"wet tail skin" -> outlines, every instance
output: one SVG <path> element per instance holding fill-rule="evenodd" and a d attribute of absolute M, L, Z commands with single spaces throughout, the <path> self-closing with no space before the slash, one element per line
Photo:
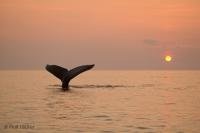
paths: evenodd
<path fill-rule="evenodd" d="M 55 65 L 46 65 L 46 70 L 61 80 L 62 84 L 63 91 L 64 90 L 69 90 L 69 84 L 70 80 L 82 73 L 93 68 L 94 67 L 94 63 L 93 65 L 85 65 L 79 66 L 75 68 L 74 68 L 69 71 L 65 68 Z"/>

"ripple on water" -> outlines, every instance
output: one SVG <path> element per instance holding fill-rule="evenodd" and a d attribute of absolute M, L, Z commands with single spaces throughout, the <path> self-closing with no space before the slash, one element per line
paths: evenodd
<path fill-rule="evenodd" d="M 104 130 L 100 132 L 104 133 L 115 133 L 113 131 L 107 130 Z"/>
<path fill-rule="evenodd" d="M 31 111 L 38 110 L 38 108 L 36 107 L 23 107 L 23 110 L 27 111 Z"/>
<path fill-rule="evenodd" d="M 109 116 L 107 115 L 98 115 L 94 116 L 94 118 L 109 118 Z"/>
<path fill-rule="evenodd" d="M 106 85 L 70 85 L 70 87 L 75 88 L 126 88 L 135 87 L 135 86 L 121 85 L 112 85 L 108 84 Z"/>
<path fill-rule="evenodd" d="M 74 132 L 79 132 L 77 133 L 86 132 L 84 131 L 79 129 L 75 129 L 77 130 L 74 130 Z"/>
<path fill-rule="evenodd" d="M 127 125 L 124 127 L 129 128 L 133 128 L 135 126 L 131 125 Z"/>
<path fill-rule="evenodd" d="M 148 129 L 152 129 L 148 127 L 139 126 L 135 128 L 145 130 Z"/>
<path fill-rule="evenodd" d="M 156 125 L 154 126 L 153 127 L 163 128 L 167 126 L 164 125 Z"/>
<path fill-rule="evenodd" d="M 154 87 L 156 85 L 152 84 L 148 83 L 150 84 L 142 84 L 142 87 Z"/>
<path fill-rule="evenodd" d="M 151 120 L 148 118 L 143 117 L 139 117 L 135 119 L 146 120 Z"/>
<path fill-rule="evenodd" d="M 109 118 L 107 119 L 104 120 L 106 121 L 113 121 L 113 119 Z"/>
<path fill-rule="evenodd" d="M 173 103 L 169 102 L 171 103 L 164 103 L 164 105 L 175 105 L 177 103 Z"/>
<path fill-rule="evenodd" d="M 179 90 L 185 90 L 187 88 L 179 87 L 175 87 L 172 89 Z"/>

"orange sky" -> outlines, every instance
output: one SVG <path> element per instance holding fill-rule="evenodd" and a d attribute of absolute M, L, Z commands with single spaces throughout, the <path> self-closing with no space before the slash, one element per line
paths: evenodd
<path fill-rule="evenodd" d="M 71 67 L 75 65 L 91 63 L 95 63 L 98 69 L 187 69 L 199 69 L 200 65 L 199 61 L 200 55 L 200 0 L 142 0 L 138 1 L 128 0 L 38 0 L 0 0 L 0 59 L 0 68 L 5 69 L 9 69 L 42 68 L 46 63 L 58 64 Z M 163 62 L 163 57 L 165 53 L 173 54 L 174 58 L 172 62 L 167 64 Z"/>

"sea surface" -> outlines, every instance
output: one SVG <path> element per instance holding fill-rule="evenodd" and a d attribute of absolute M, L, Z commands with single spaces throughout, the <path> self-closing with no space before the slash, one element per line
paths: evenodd
<path fill-rule="evenodd" d="M 117 133 L 121 132 L 134 133 L 200 133 L 200 71 L 89 71 L 82 74 L 77 77 L 70 82 L 70 91 L 62 91 L 59 80 L 49 73 L 45 71 L 0 71 L 0 133 L 59 133 L 80 133 L 84 132 L 89 133 Z"/>

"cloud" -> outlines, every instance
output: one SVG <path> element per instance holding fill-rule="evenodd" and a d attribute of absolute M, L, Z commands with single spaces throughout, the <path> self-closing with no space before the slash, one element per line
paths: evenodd
<path fill-rule="evenodd" d="M 143 42 L 145 44 L 154 46 L 159 44 L 158 41 L 159 40 L 151 39 L 144 39 Z"/>

